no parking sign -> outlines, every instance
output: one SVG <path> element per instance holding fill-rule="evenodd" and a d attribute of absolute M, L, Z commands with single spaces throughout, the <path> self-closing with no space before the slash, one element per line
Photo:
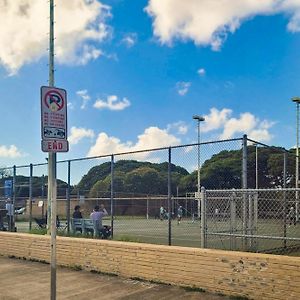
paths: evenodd
<path fill-rule="evenodd" d="M 41 127 L 42 147 L 42 151 L 47 152 L 68 152 L 67 129 L 67 95 L 66 90 L 54 87 L 42 86 L 41 89 Z"/>

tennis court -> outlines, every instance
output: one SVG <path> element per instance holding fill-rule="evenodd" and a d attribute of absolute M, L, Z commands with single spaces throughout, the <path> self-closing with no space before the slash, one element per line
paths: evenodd
<path fill-rule="evenodd" d="M 168 220 L 163 220 L 152 218 L 147 219 L 142 217 L 126 217 L 116 216 L 114 220 L 114 239 L 118 240 L 168 245 L 169 239 L 169 225 Z M 261 252 L 268 252 L 283 253 L 299 251 L 300 245 L 299 241 L 287 240 L 285 243 L 283 238 L 284 234 L 284 227 L 282 223 L 277 220 L 267 219 L 259 219 L 257 225 L 257 230 L 253 237 L 247 239 L 248 247 L 250 251 Z M 211 248 L 229 250 L 243 250 L 244 238 L 238 235 L 242 232 L 236 231 L 236 236 L 230 236 L 230 224 L 229 220 L 217 220 L 214 218 L 207 219 L 207 247 Z M 197 247 L 201 247 L 200 228 L 200 223 L 197 219 L 193 221 L 191 218 L 183 218 L 179 225 L 176 219 L 171 221 L 171 244 L 180 246 Z M 300 240 L 300 223 L 295 226 L 286 225 L 286 238 L 292 237 Z M 29 232 L 29 227 L 28 222 L 16 222 L 18 232 Z M 66 222 L 63 220 L 60 234 L 66 234 Z M 111 220 L 106 218 L 103 222 L 104 225 L 111 225 Z M 33 222 L 31 227 L 38 230 L 38 225 Z M 242 224 L 241 220 L 237 220 L 237 228 Z M 277 239 L 273 239 L 274 235 Z"/>

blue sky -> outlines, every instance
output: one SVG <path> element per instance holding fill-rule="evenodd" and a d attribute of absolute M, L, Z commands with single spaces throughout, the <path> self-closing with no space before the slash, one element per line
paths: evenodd
<path fill-rule="evenodd" d="M 127 0 L 95 1 L 74 0 L 70 2 L 56 0 L 56 38 L 55 85 L 68 91 L 68 119 L 70 152 L 58 155 L 59 160 L 196 142 L 196 125 L 192 118 L 193 114 L 205 115 L 206 121 L 202 124 L 202 137 L 204 141 L 238 137 L 246 133 L 252 138 L 270 144 L 289 148 L 294 147 L 296 134 L 295 123 L 296 109 L 290 98 L 300 94 L 300 31 L 300 0 L 238 1 L 222 0 L 218 1 L 196 0 Z M 48 75 L 47 59 L 48 1 L 7 1 L 1 10 L 0 83 L 2 125 L 0 129 L 0 166 L 7 166 L 43 162 L 47 155 L 41 151 L 40 98 L 40 86 L 47 85 Z"/>

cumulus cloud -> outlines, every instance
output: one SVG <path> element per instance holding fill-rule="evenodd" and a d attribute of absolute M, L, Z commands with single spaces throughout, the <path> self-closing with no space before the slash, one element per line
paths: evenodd
<path fill-rule="evenodd" d="M 1 21 L 0 34 L 1 43 L 0 52 L 0 64 L 4 66 L 11 75 L 15 74 L 24 64 L 34 62 L 47 55 L 49 24 L 49 5 L 47 1 L 31 0 L 20 0 L 8 1 L 0 0 L 0 17 Z M 55 11 L 55 49 L 57 62 L 69 64 L 85 64 L 90 60 L 98 58 L 102 53 L 98 46 L 99 43 L 109 36 L 111 29 L 105 23 L 107 18 L 110 17 L 110 7 L 96 0 L 75 0 L 69 1 L 57 0 Z"/>
<path fill-rule="evenodd" d="M 264 141 L 266 142 L 271 140 L 272 136 L 269 130 L 275 123 L 267 120 L 261 120 L 252 114 L 248 112 L 242 113 L 237 117 L 232 117 L 233 111 L 230 109 L 225 108 L 221 110 L 215 108 L 210 109 L 210 114 L 204 116 L 206 121 L 201 124 L 201 132 L 209 132 L 215 130 L 219 130 L 223 132 L 218 136 L 222 139 L 229 139 L 235 137 L 239 134 L 247 134 L 249 138 L 259 141 L 263 142 Z"/>
<path fill-rule="evenodd" d="M 146 149 L 156 148 L 177 145 L 180 143 L 180 139 L 177 138 L 173 135 L 169 134 L 167 130 L 156 127 L 148 127 L 142 134 L 137 137 L 136 144 L 130 141 L 124 142 L 117 138 L 112 136 L 108 136 L 106 133 L 102 132 L 98 135 L 95 145 L 92 146 L 88 153 L 88 156 L 96 156 L 109 154 L 114 153 L 118 153 L 134 151 Z M 147 152 L 134 155 L 135 158 L 140 159 L 144 159 L 150 156 L 152 152 Z"/>
<path fill-rule="evenodd" d="M 123 40 L 122 38 L 121 43 L 125 45 L 127 48 L 131 48 L 132 47 L 136 44 L 137 40 L 137 34 L 135 33 L 129 33 L 125 35 L 124 34 Z"/>
<path fill-rule="evenodd" d="M 228 33 L 234 33 L 240 26 L 242 22 L 257 15 L 269 15 L 281 13 L 287 14 L 291 17 L 287 25 L 287 29 L 292 32 L 300 32 L 300 0 L 238 0 L 240 1 L 224 0 L 215 1 L 209 0 L 163 0 L 149 0 L 148 5 L 144 10 L 153 18 L 153 27 L 154 35 L 159 38 L 161 44 L 171 44 L 175 40 L 192 40 L 196 45 L 210 46 L 214 50 L 219 50 L 225 40 L 226 40 Z"/>
<path fill-rule="evenodd" d="M 80 140 L 81 140 L 84 138 L 93 138 L 95 135 L 93 130 L 89 129 L 82 128 L 72 127 L 70 131 L 72 132 L 68 138 L 69 143 L 75 145 L 73 144 L 78 144 Z"/>
<path fill-rule="evenodd" d="M 90 99 L 90 97 L 87 90 L 86 89 L 84 90 L 80 90 L 76 92 L 77 95 L 82 98 L 82 103 L 80 107 L 81 109 L 85 109 L 87 104 Z"/>
<path fill-rule="evenodd" d="M 168 132 L 170 132 L 174 130 L 175 130 L 177 134 L 182 135 L 188 134 L 187 133 L 188 131 L 188 127 L 185 122 L 181 121 L 176 122 L 171 124 L 168 124 L 167 129 Z"/>
<path fill-rule="evenodd" d="M 176 84 L 176 88 L 179 95 L 182 96 L 186 95 L 188 92 L 191 85 L 191 83 L 189 82 L 177 82 Z"/>
<path fill-rule="evenodd" d="M 130 101 L 126 98 L 124 96 L 123 100 L 119 100 L 117 95 L 111 95 L 107 97 L 106 101 L 104 100 L 99 99 L 94 103 L 94 107 L 98 109 L 106 109 L 120 111 L 118 110 L 123 110 L 131 105 Z"/>
<path fill-rule="evenodd" d="M 220 111 L 219 110 L 215 108 L 211 108 L 210 110 L 210 114 L 204 116 L 205 118 L 205 122 L 202 122 L 201 127 L 201 131 L 203 132 L 207 132 L 218 129 L 224 125 L 228 119 L 228 117 L 232 114 L 232 110 L 228 109 L 225 108 Z"/>
<path fill-rule="evenodd" d="M 197 72 L 199 76 L 205 76 L 206 72 L 207 71 L 203 68 L 200 68 Z"/>
<path fill-rule="evenodd" d="M 4 145 L 0 145 L 0 157 L 5 158 L 18 158 L 24 156 L 20 151 L 15 145 L 6 146 Z"/>

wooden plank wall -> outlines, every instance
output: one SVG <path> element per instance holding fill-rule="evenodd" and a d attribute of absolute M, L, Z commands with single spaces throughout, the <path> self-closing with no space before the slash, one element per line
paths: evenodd
<path fill-rule="evenodd" d="M 201 288 L 208 291 L 230 295 L 236 295 L 245 296 L 251 299 L 300 299 L 300 257 L 294 257 L 216 250 L 134 243 L 62 237 L 57 237 L 57 264 L 67 266 L 80 267 L 86 270 L 115 274 L 130 278 L 137 278 L 171 284 Z M 0 232 L 0 254 L 3 255 L 50 262 L 50 237 L 38 235 Z"/>

